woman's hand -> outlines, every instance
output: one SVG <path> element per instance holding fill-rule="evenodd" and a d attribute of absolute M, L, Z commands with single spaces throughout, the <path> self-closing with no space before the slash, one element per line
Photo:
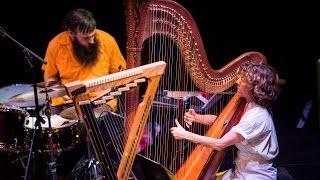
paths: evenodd
<path fill-rule="evenodd" d="M 179 123 L 177 119 L 175 119 L 176 127 L 173 127 L 170 129 L 172 134 L 173 135 L 175 139 L 187 139 L 186 137 L 188 133 L 189 132 L 185 130 Z"/>
<path fill-rule="evenodd" d="M 189 111 L 187 112 L 185 112 L 184 117 L 184 121 L 186 124 L 187 128 L 191 128 L 190 127 L 195 120 L 195 117 L 197 113 L 196 113 L 194 109 L 189 109 Z"/>

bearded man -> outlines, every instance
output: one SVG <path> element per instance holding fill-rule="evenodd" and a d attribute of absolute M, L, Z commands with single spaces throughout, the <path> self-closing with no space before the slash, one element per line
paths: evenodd
<path fill-rule="evenodd" d="M 44 78 L 45 82 L 57 81 L 61 81 L 62 84 L 78 80 L 84 80 L 102 76 L 122 70 L 126 68 L 126 63 L 123 57 L 116 41 L 110 34 L 96 28 L 96 22 L 91 12 L 84 9 L 76 9 L 69 12 L 66 16 L 63 22 L 63 27 L 64 31 L 55 36 L 49 43 L 45 57 L 47 64 L 43 65 L 42 70 L 44 70 Z"/>
<path fill-rule="evenodd" d="M 42 66 L 42 70 L 44 71 L 44 81 L 48 84 L 52 84 L 52 82 L 60 82 L 63 84 L 79 80 L 80 81 L 91 79 L 117 72 L 126 69 L 126 63 L 124 58 L 115 39 L 108 33 L 96 28 L 96 22 L 91 12 L 85 9 L 78 8 L 70 11 L 66 16 L 63 22 L 63 27 L 64 31 L 55 36 L 49 43 L 45 56 L 47 63 Z M 67 118 L 73 119 L 76 118 L 76 114 L 72 108 L 65 111 L 61 114 Z M 60 98 L 54 98 L 54 104 L 63 104 L 66 99 Z M 111 108 L 115 108 L 116 104 L 116 101 L 111 101 L 107 103 Z M 53 113 L 57 113 L 61 110 L 60 106 L 59 108 L 54 108 Z"/>

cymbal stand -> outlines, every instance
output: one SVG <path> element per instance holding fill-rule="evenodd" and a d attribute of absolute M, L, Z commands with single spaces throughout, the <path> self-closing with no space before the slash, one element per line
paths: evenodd
<path fill-rule="evenodd" d="M 31 67 L 32 68 L 33 78 L 33 85 L 35 101 L 35 111 L 36 119 L 32 137 L 31 143 L 29 151 L 28 159 L 27 164 L 25 171 L 24 180 L 27 180 L 28 176 L 29 165 L 30 165 L 32 155 L 33 151 L 33 145 L 35 138 L 36 131 L 38 131 L 40 135 L 39 136 L 39 137 L 41 141 L 43 137 L 42 134 L 42 128 L 41 123 L 45 123 L 44 119 L 40 116 L 40 109 L 38 99 L 38 94 L 36 84 L 36 74 L 34 65 L 32 63 L 32 58 L 29 52 L 30 51 L 24 50 L 22 51 L 26 54 L 25 58 Z"/>
<path fill-rule="evenodd" d="M 52 135 L 51 118 L 51 105 L 50 107 L 51 100 L 48 95 L 48 91 L 46 86 L 45 89 L 46 97 L 45 114 L 46 115 L 48 120 L 48 124 L 49 130 L 48 128 L 49 134 L 48 134 L 50 149 L 50 158 L 51 162 L 49 162 L 49 167 L 51 174 L 53 180 L 55 180 L 57 179 L 56 162 L 56 158 L 54 156 L 53 144 L 52 139 Z"/>

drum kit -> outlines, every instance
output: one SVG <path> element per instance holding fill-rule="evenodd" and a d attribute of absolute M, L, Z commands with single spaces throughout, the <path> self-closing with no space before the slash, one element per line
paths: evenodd
<path fill-rule="evenodd" d="M 57 84 L 44 88 L 44 83 L 37 83 L 37 90 L 39 106 L 41 109 L 39 113 L 43 120 L 40 131 L 35 131 L 36 129 L 35 123 L 37 118 L 35 116 L 34 90 L 32 84 L 14 84 L 0 88 L 0 156 L 6 155 L 11 156 L 14 154 L 15 159 L 11 159 L 10 162 L 22 161 L 21 162 L 21 166 L 25 167 L 25 163 L 21 160 L 26 158 L 31 150 L 40 154 L 46 154 L 46 157 L 51 151 L 51 146 L 56 156 L 58 156 L 64 152 L 67 152 L 75 148 L 79 143 L 79 121 L 74 119 L 67 119 L 57 114 L 53 114 L 48 118 L 43 110 L 46 105 L 46 101 L 48 96 L 51 98 L 66 96 L 66 92 L 63 86 Z M 51 137 L 49 134 L 49 128 L 48 119 L 50 117 Z M 30 145 L 33 140 L 33 146 Z"/>
<path fill-rule="evenodd" d="M 31 69 L 32 75 L 32 84 L 14 84 L 0 88 L 0 179 L 20 179 L 22 176 L 25 180 L 30 178 L 35 179 L 47 179 L 47 176 L 38 176 L 38 174 L 42 174 L 41 170 L 52 171 L 48 173 L 55 180 L 57 175 L 56 171 L 60 171 L 55 166 L 59 166 L 56 161 L 62 153 L 74 148 L 77 143 L 78 136 L 77 127 L 79 124 L 77 120 L 64 118 L 58 115 L 54 115 L 51 109 L 50 100 L 56 97 L 60 100 L 55 102 L 55 105 L 62 105 L 68 103 L 72 103 L 69 98 L 65 101 L 66 92 L 64 87 L 58 82 L 47 83 L 47 82 L 36 83 L 36 71 L 35 60 L 44 64 L 48 62 L 12 37 L 0 25 L 0 35 L 12 41 L 17 47 L 21 48 L 25 59 Z M 14 171 L 17 169 L 24 171 L 24 175 Z M 40 169 L 45 165 L 47 169 Z M 16 168 L 17 163 L 21 166 Z M 28 172 L 32 170 L 31 176 Z M 27 163 L 24 162 L 27 157 Z"/>

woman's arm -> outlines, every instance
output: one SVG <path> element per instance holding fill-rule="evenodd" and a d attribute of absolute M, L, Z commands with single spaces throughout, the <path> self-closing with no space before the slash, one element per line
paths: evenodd
<path fill-rule="evenodd" d="M 203 115 L 196 113 L 194 109 L 189 109 L 189 111 L 184 114 L 184 120 L 185 122 L 187 127 L 189 128 L 192 124 L 194 122 L 195 122 L 206 125 L 211 125 L 215 120 L 217 116 L 215 115 Z"/>
<path fill-rule="evenodd" d="M 227 147 L 243 141 L 244 139 L 240 134 L 230 131 L 223 136 L 222 138 L 218 139 L 210 137 L 204 136 L 199 135 L 185 130 L 179 123 L 176 119 L 176 123 L 177 127 L 175 127 L 171 128 L 171 132 L 175 139 L 185 139 L 195 143 L 210 147 L 218 151 L 223 149 Z"/>

